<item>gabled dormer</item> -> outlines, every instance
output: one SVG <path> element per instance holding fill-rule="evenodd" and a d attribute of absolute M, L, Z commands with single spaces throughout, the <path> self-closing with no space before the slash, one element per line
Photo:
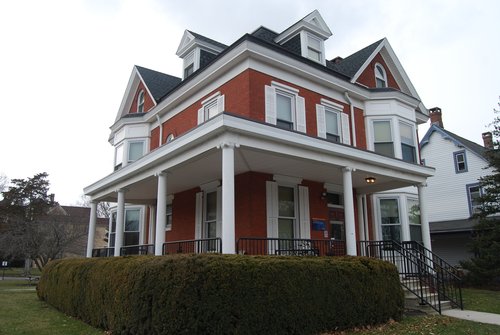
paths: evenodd
<path fill-rule="evenodd" d="M 277 43 L 291 51 L 301 55 L 301 56 L 312 60 L 326 66 L 325 50 L 324 43 L 332 34 L 329 28 L 318 11 L 314 9 L 314 11 L 278 35 L 274 40 Z"/>
<path fill-rule="evenodd" d="M 200 68 L 202 68 L 212 61 L 222 51 L 228 47 L 223 44 L 185 29 L 185 31 L 176 54 L 183 59 L 183 79 L 185 79 Z"/>

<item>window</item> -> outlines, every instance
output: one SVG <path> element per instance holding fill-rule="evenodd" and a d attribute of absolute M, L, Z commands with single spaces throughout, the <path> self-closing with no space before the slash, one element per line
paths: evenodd
<path fill-rule="evenodd" d="M 195 53 L 194 51 L 192 52 L 184 58 L 184 79 L 191 75 L 194 72 L 195 68 L 194 69 L 195 63 Z"/>
<path fill-rule="evenodd" d="M 326 195 L 326 197 L 327 203 L 329 207 L 342 207 L 343 209 L 343 195 L 340 193 L 336 193 L 328 192 Z"/>
<path fill-rule="evenodd" d="M 401 241 L 401 223 L 399 215 L 398 200 L 396 199 L 380 199 L 380 213 L 381 217 L 382 237 L 383 240 L 390 240 Z"/>
<path fill-rule="evenodd" d="M 198 111 L 198 124 L 205 122 L 223 112 L 224 108 L 224 95 L 222 95 L 218 92 L 201 102 L 202 106 Z"/>
<path fill-rule="evenodd" d="M 410 240 L 420 242 L 422 242 L 422 235 L 421 228 L 420 213 L 419 202 L 415 199 L 407 199 L 408 214 L 408 218 L 410 233 Z"/>
<path fill-rule="evenodd" d="M 386 72 L 383 66 L 377 63 L 375 66 L 375 75 L 376 87 L 379 88 L 384 88 L 388 86 L 387 83 L 387 79 Z"/>
<path fill-rule="evenodd" d="M 186 78 L 194 72 L 194 65 L 193 63 L 189 65 L 185 68 L 184 73 L 184 78 Z"/>
<path fill-rule="evenodd" d="M 124 246 L 135 245 L 139 245 L 139 241 L 140 213 L 140 209 L 126 209 L 125 212 L 124 240 Z"/>
<path fill-rule="evenodd" d="M 454 158 L 455 170 L 456 173 L 460 173 L 467 172 L 468 170 L 467 166 L 466 157 L 465 151 L 459 151 L 461 152 L 457 152 L 453 153 Z"/>
<path fill-rule="evenodd" d="M 144 90 L 141 90 L 138 95 L 137 102 L 137 113 L 143 113 L 144 111 Z"/>
<path fill-rule="evenodd" d="M 115 246 L 116 228 L 116 224 L 117 214 L 116 212 L 112 212 L 111 214 L 109 230 L 108 245 L 109 248 L 113 248 Z"/>
<path fill-rule="evenodd" d="M 172 204 L 167 204 L 166 211 L 166 223 L 165 230 L 167 231 L 171 231 L 172 229 L 172 212 L 173 207 Z"/>
<path fill-rule="evenodd" d="M 296 192 L 294 187 L 282 186 L 278 186 L 278 238 L 283 239 L 293 239 L 295 236 L 294 231 L 296 220 L 296 210 L 295 206 Z M 280 241 L 279 245 L 279 249 L 284 250 L 293 249 L 292 241 Z"/>
<path fill-rule="evenodd" d="M 346 113 L 343 113 L 344 106 L 338 103 L 325 99 L 321 99 L 321 104 L 316 104 L 317 133 L 318 137 L 324 138 L 332 142 L 341 143 L 350 145 L 350 140 L 349 117 Z"/>
<path fill-rule="evenodd" d="M 298 95 L 299 90 L 277 82 L 272 81 L 271 86 L 265 86 L 265 118 L 266 122 L 284 129 L 295 130 L 305 133 L 306 129 L 305 104 L 305 99 Z"/>
<path fill-rule="evenodd" d="M 277 91 L 276 96 L 276 104 L 277 118 L 276 125 L 281 128 L 293 130 L 294 128 L 294 109 L 293 96 L 282 92 Z"/>
<path fill-rule="evenodd" d="M 121 168 L 123 163 L 123 144 L 121 144 L 117 146 L 115 150 L 115 167 L 114 169 L 115 171 Z"/>
<path fill-rule="evenodd" d="M 308 35 L 307 52 L 307 57 L 315 61 L 320 62 L 322 61 L 322 41 L 319 39 L 310 35 Z"/>
<path fill-rule="evenodd" d="M 340 113 L 335 111 L 334 110 L 329 108 L 325 108 L 325 113 L 326 133 L 326 137 L 329 141 L 336 142 L 340 142 Z"/>
<path fill-rule="evenodd" d="M 204 206 L 205 204 L 203 231 L 203 238 L 217 238 L 216 234 L 217 228 L 216 230 L 217 218 L 217 191 L 213 191 L 205 194 L 205 201 Z"/>
<path fill-rule="evenodd" d="M 471 216 L 480 212 L 481 203 L 479 198 L 482 196 L 482 192 L 480 186 L 476 183 L 477 184 L 472 184 L 466 185 L 467 189 L 467 195 L 468 197 L 470 214 Z"/>
<path fill-rule="evenodd" d="M 380 154 L 392 157 L 394 157 L 394 150 L 392 137 L 391 126 L 391 121 L 373 121 L 374 139 L 374 151 Z"/>
<path fill-rule="evenodd" d="M 172 142 L 175 138 L 174 134 L 170 134 L 167 136 L 166 143 L 168 143 Z"/>
<path fill-rule="evenodd" d="M 128 145 L 128 163 L 134 162 L 135 161 L 142 157 L 144 153 L 144 141 L 135 141 L 133 142 L 129 142 Z"/>
<path fill-rule="evenodd" d="M 416 152 L 413 127 L 404 123 L 400 123 L 399 125 L 400 129 L 400 134 L 402 154 L 402 159 L 407 162 L 416 163 Z"/>

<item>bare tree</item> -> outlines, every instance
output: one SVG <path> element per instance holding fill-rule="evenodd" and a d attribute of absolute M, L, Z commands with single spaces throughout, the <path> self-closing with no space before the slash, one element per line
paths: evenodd
<path fill-rule="evenodd" d="M 2 174 L 4 173 L 0 174 L 0 193 L 4 191 L 6 189 L 9 182 L 9 181 L 8 177 L 4 174 Z"/>
<path fill-rule="evenodd" d="M 111 209 L 110 211 L 111 206 L 109 202 L 98 202 L 97 209 L 97 217 L 102 218 L 109 218 L 111 214 Z M 81 195 L 81 200 L 77 202 L 78 207 L 79 206 L 86 207 L 90 207 L 90 200 L 89 196 Z"/>

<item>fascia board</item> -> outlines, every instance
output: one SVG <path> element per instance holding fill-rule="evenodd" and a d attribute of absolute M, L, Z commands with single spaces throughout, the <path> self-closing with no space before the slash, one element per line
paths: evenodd
<path fill-rule="evenodd" d="M 138 84 L 138 82 L 136 78 L 138 78 L 138 71 L 136 67 L 134 66 L 131 73 L 125 92 L 122 98 L 122 101 L 118 110 L 117 116 L 116 117 L 115 122 L 119 120 L 120 119 L 122 115 L 124 110 L 126 110 L 127 105 L 130 105 L 131 101 L 130 100 L 130 95 L 134 86 L 135 88 Z"/>

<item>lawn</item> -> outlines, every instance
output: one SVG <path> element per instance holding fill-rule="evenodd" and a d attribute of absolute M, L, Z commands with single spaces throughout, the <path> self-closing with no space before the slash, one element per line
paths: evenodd
<path fill-rule="evenodd" d="M 78 320 L 67 316 L 44 303 L 38 300 L 34 286 L 30 286 L 26 280 L 4 281 L 0 280 L 0 335 L 78 335 L 105 335 L 103 331 L 93 328 Z M 477 335 L 492 335 L 500 334 L 500 326 L 483 324 L 440 316 L 413 316 L 406 317 L 400 322 L 390 322 L 384 325 L 361 329 L 329 333 L 324 335 L 380 335 L 385 334 L 390 335 L 394 334 L 419 335 L 423 334 L 458 335 L 464 334 Z M 500 292 L 496 292 L 471 289 L 465 289 L 463 292 L 465 307 L 472 310 L 500 313 Z"/>
<path fill-rule="evenodd" d="M 106 333 L 91 327 L 80 321 L 65 315 L 59 312 L 45 303 L 38 300 L 34 286 L 29 286 L 26 280 L 6 281 L 0 280 L 0 335 L 7 335 L 78 335 L 102 335 Z"/>

